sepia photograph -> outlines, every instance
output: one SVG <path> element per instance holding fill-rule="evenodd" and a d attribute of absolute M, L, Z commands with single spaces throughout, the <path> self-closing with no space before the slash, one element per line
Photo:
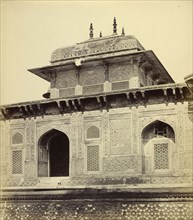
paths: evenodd
<path fill-rule="evenodd" d="M 0 37 L 1 41 L 0 48 L 0 170 L 0 220 L 146 220 L 193 220 L 193 214 L 193 69 L 192 44 L 193 24 L 192 20 L 193 0 L 142 0 L 112 1 L 18 0 L 0 0 Z"/>

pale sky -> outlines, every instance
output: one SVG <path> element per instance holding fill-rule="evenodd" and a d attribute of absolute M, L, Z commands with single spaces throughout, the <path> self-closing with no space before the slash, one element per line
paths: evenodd
<path fill-rule="evenodd" d="M 92 21 L 94 28 L 94 35 L 98 37 L 101 30 L 104 36 L 111 35 L 113 28 L 112 29 L 113 18 L 117 17 L 118 33 L 121 34 L 121 30 L 124 25 L 126 35 L 134 35 L 147 50 L 152 49 L 174 80 L 176 82 L 183 82 L 185 76 L 192 73 L 192 1 L 185 0 L 181 1 L 146 1 L 61 1 L 33 1 L 1 0 L 1 104 L 8 104 L 43 99 L 41 95 L 49 89 L 49 83 L 27 71 L 29 69 L 49 65 L 52 51 L 60 47 L 69 46 L 88 39 L 89 30 L 89 25 Z"/>

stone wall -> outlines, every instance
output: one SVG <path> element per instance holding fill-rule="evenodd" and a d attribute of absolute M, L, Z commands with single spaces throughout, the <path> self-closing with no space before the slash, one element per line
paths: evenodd
<path fill-rule="evenodd" d="M 51 80 L 51 98 L 64 97 L 71 97 L 75 95 L 83 95 L 96 94 L 105 92 L 125 90 L 126 89 L 137 88 L 143 86 L 148 86 L 152 85 L 152 81 L 151 74 L 147 75 L 145 71 L 139 65 L 139 61 L 134 61 L 130 60 L 126 62 L 120 62 L 106 65 L 92 65 L 91 67 L 87 67 L 81 66 L 76 69 L 68 70 L 60 70 L 55 72 L 57 73 L 51 77 L 55 78 Z"/>
<path fill-rule="evenodd" d="M 47 116 L 34 118 L 18 119 L 1 122 L 1 135 L 2 139 L 1 156 L 1 169 L 4 185 L 25 185 L 35 185 L 38 180 L 38 145 L 40 137 L 50 130 L 55 129 L 64 133 L 68 136 L 70 144 L 70 178 L 74 184 L 98 184 L 123 183 L 125 178 L 125 182 L 140 183 L 190 183 L 192 164 L 192 134 L 193 126 L 188 108 L 188 102 L 181 103 L 175 104 L 160 104 L 135 107 L 129 107 L 98 111 L 77 112 L 61 115 Z M 174 130 L 175 140 L 168 138 L 160 137 L 156 137 L 144 144 L 144 140 L 142 140 L 142 132 L 148 125 L 157 121 L 159 121 L 169 125 Z M 154 163 L 153 154 L 149 153 L 152 143 L 159 143 L 164 140 L 168 143 L 169 155 L 169 166 L 168 170 L 154 170 Z M 158 154 L 162 156 L 157 157 L 158 163 L 166 153 L 162 152 Z M 14 136 L 18 138 L 13 140 Z"/>
<path fill-rule="evenodd" d="M 119 219 L 126 220 L 124 219 L 133 220 L 135 219 L 140 220 L 161 219 L 174 220 L 172 219 L 181 220 L 192 220 L 192 202 L 177 202 L 173 201 L 167 202 L 161 202 L 155 201 L 151 202 L 143 201 L 133 202 L 123 201 L 100 201 L 96 200 L 86 201 L 81 200 L 71 201 L 52 201 L 36 202 L 28 200 L 29 201 L 13 203 L 15 202 L 9 202 L 5 204 L 2 204 L 2 219 L 6 220 L 15 218 L 18 219 L 28 220 L 35 219 L 66 219 L 70 220 L 79 219 L 77 220 L 85 219 L 94 220 L 96 219 L 101 220 L 103 219 L 108 220 L 110 219 L 115 220 Z"/>

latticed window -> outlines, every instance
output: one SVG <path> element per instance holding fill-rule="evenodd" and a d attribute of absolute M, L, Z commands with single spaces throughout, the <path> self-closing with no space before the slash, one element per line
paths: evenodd
<path fill-rule="evenodd" d="M 168 127 L 163 123 L 157 123 L 159 124 L 155 125 L 154 130 L 155 136 L 162 136 L 167 137 L 168 135 Z"/>
<path fill-rule="evenodd" d="M 17 150 L 19 151 L 13 151 L 12 154 L 12 174 L 22 174 L 22 150 Z"/>
<path fill-rule="evenodd" d="M 100 133 L 99 128 L 95 126 L 92 126 L 88 128 L 86 135 L 87 139 L 92 139 L 99 138 L 100 137 Z"/>
<path fill-rule="evenodd" d="M 15 133 L 12 137 L 12 144 L 19 144 L 23 143 L 23 135 L 20 133 L 19 132 Z"/>
<path fill-rule="evenodd" d="M 99 171 L 99 146 L 97 145 L 93 146 L 87 146 L 87 171 Z"/>
<path fill-rule="evenodd" d="M 164 169 L 169 169 L 169 157 L 168 144 L 166 143 L 162 143 L 160 144 L 154 144 L 154 168 L 159 170 Z"/>

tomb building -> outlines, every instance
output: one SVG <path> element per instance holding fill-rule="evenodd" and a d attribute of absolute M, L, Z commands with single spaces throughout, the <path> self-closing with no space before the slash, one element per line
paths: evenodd
<path fill-rule="evenodd" d="M 52 53 L 50 65 L 38 68 L 29 69 L 30 72 L 44 79 L 50 83 L 50 89 L 43 95 L 45 99 L 1 106 L 1 174 L 2 202 L 7 201 L 16 206 L 13 201 L 17 199 L 29 201 L 36 199 L 47 200 L 77 198 L 87 197 L 91 199 L 110 198 L 123 199 L 122 209 L 130 206 L 128 198 L 138 201 L 154 200 L 159 202 L 150 205 L 156 206 L 159 210 L 163 211 L 160 205 L 167 207 L 168 217 L 174 206 L 181 209 L 180 216 L 190 220 L 192 176 L 193 117 L 193 102 L 191 88 L 191 76 L 187 77 L 184 83 L 175 83 L 167 71 L 152 50 L 146 50 L 134 36 L 126 35 L 123 28 L 121 35 L 117 33 L 116 19 L 113 21 L 113 35 L 94 37 L 93 24 L 90 25 L 89 39 L 71 46 L 57 49 Z M 101 219 L 108 219 L 111 214 L 104 216 L 102 205 L 97 202 Z M 7 219 L 11 212 L 11 204 L 9 208 L 3 203 L 6 210 L 4 214 Z M 139 202 L 138 207 L 140 211 L 143 205 L 147 208 L 146 213 L 148 213 L 147 203 Z M 85 201 L 85 207 L 90 208 L 95 206 Z M 177 203 L 179 196 L 182 202 L 180 208 Z M 120 216 L 125 216 L 126 211 L 120 212 Z M 128 211 L 132 217 L 132 210 Z M 167 203 L 168 199 L 174 202 Z M 162 199 L 167 202 L 162 204 Z M 70 199 L 69 204 L 74 202 Z M 117 214 L 113 213 L 118 220 Z"/>

